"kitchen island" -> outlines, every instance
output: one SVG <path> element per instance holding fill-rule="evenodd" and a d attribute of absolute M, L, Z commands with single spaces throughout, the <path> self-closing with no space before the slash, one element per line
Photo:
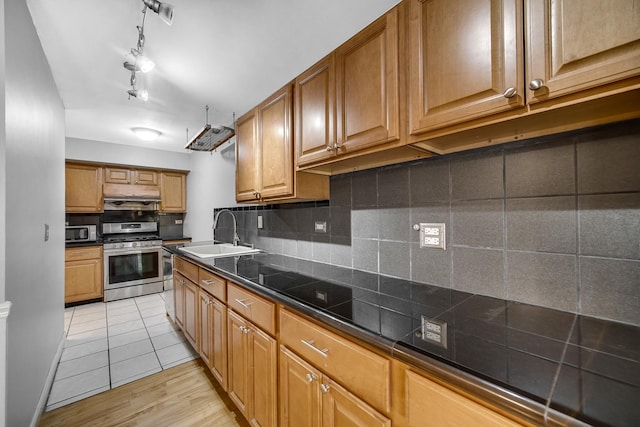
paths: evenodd
<path fill-rule="evenodd" d="M 460 393 L 471 400 L 482 403 L 526 425 L 582 425 L 587 424 L 621 426 L 639 425 L 640 419 L 640 328 L 540 307 L 478 295 L 280 255 L 267 254 L 211 259 L 194 257 L 179 250 L 182 245 L 167 245 L 167 249 L 184 259 L 227 280 L 352 339 Z M 393 380 L 392 405 L 412 408 L 412 404 L 401 405 L 395 391 L 410 387 Z"/>

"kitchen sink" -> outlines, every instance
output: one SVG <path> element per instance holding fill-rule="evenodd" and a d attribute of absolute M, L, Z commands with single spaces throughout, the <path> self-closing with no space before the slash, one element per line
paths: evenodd
<path fill-rule="evenodd" d="M 260 253 L 261 249 L 255 249 L 244 246 L 235 246 L 229 243 L 223 243 L 219 244 L 215 244 L 185 247 L 177 248 L 181 251 L 191 254 L 200 258 L 215 258 Z"/>

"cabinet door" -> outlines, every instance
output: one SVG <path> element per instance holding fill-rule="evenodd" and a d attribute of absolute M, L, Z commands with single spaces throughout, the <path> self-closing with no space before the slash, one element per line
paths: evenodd
<path fill-rule="evenodd" d="M 299 76 L 295 81 L 295 126 L 297 155 L 297 165 L 300 166 L 335 157 L 336 153 L 333 149 L 336 140 L 334 123 L 335 119 L 335 55 L 330 55 Z"/>
<path fill-rule="evenodd" d="M 211 322 L 210 329 L 212 337 L 212 349 L 210 361 L 210 368 L 213 375 L 221 385 L 224 390 L 227 391 L 227 309 L 225 305 L 213 298 L 213 303 L 210 305 L 211 309 Z"/>
<path fill-rule="evenodd" d="M 158 176 L 157 172 L 149 170 L 132 170 L 132 181 L 134 184 L 145 185 L 158 185 Z"/>
<path fill-rule="evenodd" d="M 65 254 L 65 303 L 82 301 L 99 298 L 103 298 L 103 280 L 102 276 L 103 270 L 102 251 L 102 247 L 93 247 L 91 248 L 80 248 L 66 249 Z"/>
<path fill-rule="evenodd" d="M 104 207 L 102 194 L 103 174 L 102 167 L 90 165 L 72 164 L 66 164 L 65 171 L 65 210 L 69 213 L 98 212 L 102 212 Z"/>
<path fill-rule="evenodd" d="M 497 426 L 503 426 L 514 427 L 520 424 L 500 415 L 481 405 L 455 392 L 413 372 L 407 371 L 406 383 L 407 387 L 406 395 L 408 410 L 408 427 L 472 426 L 482 427 Z"/>
<path fill-rule="evenodd" d="M 211 370 L 212 362 L 212 352 L 213 348 L 212 341 L 213 336 L 212 332 L 213 318 L 213 302 L 214 298 L 207 293 L 198 289 L 199 320 L 200 339 L 199 342 L 199 353 L 202 359 Z"/>
<path fill-rule="evenodd" d="M 255 109 L 240 118 L 236 121 L 236 199 L 238 202 L 243 201 L 250 201 L 259 199 L 260 183 L 259 178 L 260 174 L 259 167 L 260 166 L 259 159 L 260 153 L 257 126 L 258 117 Z"/>
<path fill-rule="evenodd" d="M 104 170 L 104 181 L 107 183 L 130 184 L 132 183 L 131 175 L 131 171 L 125 168 L 105 167 Z"/>
<path fill-rule="evenodd" d="M 325 377 L 322 384 L 323 393 L 322 400 L 323 427 L 360 426 L 375 427 L 391 427 L 391 421 L 361 400 L 336 383 Z"/>
<path fill-rule="evenodd" d="M 279 369 L 280 427 L 320 427 L 322 418 L 321 405 L 321 397 L 319 383 L 322 379 L 322 374 L 317 370 L 283 346 L 280 347 Z"/>
<path fill-rule="evenodd" d="M 507 110 L 524 105 L 524 81 L 522 37 L 522 6 L 519 0 L 492 0 L 488 1 L 462 0 L 453 2 L 446 0 L 410 0 L 409 47 L 409 126 L 411 135 Z"/>
<path fill-rule="evenodd" d="M 612 82 L 640 74 L 640 6 L 637 0 L 584 0 L 578 1 L 558 0 L 554 1 L 526 0 L 526 15 L 527 83 L 537 79 L 542 80 L 542 87 L 535 91 L 528 89 L 528 102 L 536 102 Z"/>
<path fill-rule="evenodd" d="M 294 190 L 293 173 L 292 106 L 292 85 L 287 85 L 268 99 L 258 107 L 259 121 L 259 138 L 261 142 L 261 168 L 261 187 L 260 194 L 263 199 L 278 197 L 284 197 L 292 195 Z"/>
<path fill-rule="evenodd" d="M 186 212 L 186 174 L 177 172 L 162 172 L 160 178 L 160 192 L 161 196 L 160 209 L 161 212 Z"/>
<path fill-rule="evenodd" d="M 250 353 L 249 357 L 250 363 L 251 404 L 249 405 L 248 418 L 251 424 L 255 426 L 270 427 L 277 427 L 277 345 L 275 340 L 254 325 L 248 324 L 249 332 L 248 336 Z"/>
<path fill-rule="evenodd" d="M 336 150 L 338 155 L 400 139 L 399 108 L 399 60 L 398 9 L 395 8 L 336 50 L 337 124 L 337 139 Z"/>
<path fill-rule="evenodd" d="M 228 347 L 228 392 L 229 396 L 243 415 L 249 419 L 248 411 L 250 395 L 249 372 L 249 358 L 247 322 L 232 311 L 228 309 L 227 313 Z"/>
<path fill-rule="evenodd" d="M 198 286 L 189 280 L 184 280 L 184 326 L 183 331 L 187 339 L 195 350 L 198 352 L 200 351 L 199 340 L 199 326 L 198 321 L 199 317 L 198 312 L 199 307 L 198 302 Z"/>
<path fill-rule="evenodd" d="M 178 326 L 182 329 L 184 329 L 184 290 L 185 278 L 174 270 L 174 299 L 175 319 Z"/>

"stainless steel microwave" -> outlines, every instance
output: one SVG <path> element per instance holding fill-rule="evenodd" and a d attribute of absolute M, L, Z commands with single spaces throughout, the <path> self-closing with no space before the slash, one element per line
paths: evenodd
<path fill-rule="evenodd" d="M 65 235 L 65 242 L 90 242 L 97 240 L 96 228 L 97 229 L 96 225 L 81 225 L 77 226 L 66 226 Z"/>

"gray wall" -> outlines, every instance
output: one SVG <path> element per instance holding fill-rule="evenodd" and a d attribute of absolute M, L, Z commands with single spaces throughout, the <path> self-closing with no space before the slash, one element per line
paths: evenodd
<path fill-rule="evenodd" d="M 186 152 L 178 152 L 118 144 L 104 142 L 98 141 L 67 137 L 65 144 L 65 158 L 72 160 L 131 165 L 144 167 L 189 170 L 190 168 L 190 155 Z"/>
<path fill-rule="evenodd" d="M 241 238 L 270 251 L 450 288 L 633 324 L 640 325 L 640 120 L 562 135 L 332 177 L 330 203 L 271 206 L 264 210 L 239 210 L 237 214 L 241 225 Z M 410 226 L 420 222 L 445 222 L 447 231 L 447 250 L 419 248 L 417 233 Z M 328 221 L 328 234 L 315 233 L 313 226 L 317 220 Z M 256 215 L 265 217 L 265 229 L 256 230 Z"/>
<path fill-rule="evenodd" d="M 46 384 L 55 367 L 53 363 L 63 336 L 64 284 L 64 109 L 24 0 L 12 0 L 4 3 L 5 47 L 6 74 L 5 78 L 6 124 L 5 167 L 1 174 L 6 174 L 5 213 L 6 223 L 0 234 L 5 236 L 5 298 L 13 303 L 8 320 L 7 355 L 6 420 L 7 426 L 28 426 L 38 417 L 38 408 L 46 397 Z M 50 224 L 50 240 L 44 241 L 44 224 Z"/>

